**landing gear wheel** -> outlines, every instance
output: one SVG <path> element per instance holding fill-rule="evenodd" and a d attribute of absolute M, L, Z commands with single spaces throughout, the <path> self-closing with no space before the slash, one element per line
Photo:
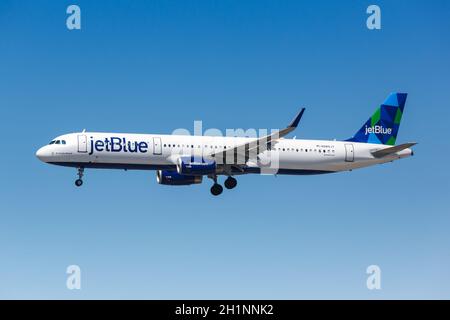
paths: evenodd
<path fill-rule="evenodd" d="M 232 177 L 228 177 L 225 181 L 224 184 L 227 189 L 231 189 L 235 188 L 237 184 L 237 180 L 236 179 Z"/>
<path fill-rule="evenodd" d="M 212 195 L 216 196 L 220 195 L 223 191 L 223 187 L 219 184 L 215 183 L 215 185 L 214 183 L 210 190 Z"/>
<path fill-rule="evenodd" d="M 83 167 L 79 167 L 78 170 L 78 178 L 75 182 L 75 184 L 78 188 L 79 187 L 83 184 L 82 178 L 84 174 L 84 169 Z"/>

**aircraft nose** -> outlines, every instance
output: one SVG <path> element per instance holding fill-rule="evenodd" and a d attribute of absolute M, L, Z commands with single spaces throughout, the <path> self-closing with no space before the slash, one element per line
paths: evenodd
<path fill-rule="evenodd" d="M 48 151 L 47 153 L 46 147 L 41 147 L 41 148 L 37 150 L 36 155 L 36 157 L 40 160 L 44 162 L 46 162 L 46 160 L 48 157 Z"/>

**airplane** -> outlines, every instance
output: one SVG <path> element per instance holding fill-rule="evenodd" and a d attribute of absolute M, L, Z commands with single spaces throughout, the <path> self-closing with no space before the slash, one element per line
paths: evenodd
<path fill-rule="evenodd" d="M 61 135 L 53 139 L 49 144 L 42 147 L 36 152 L 37 158 L 46 163 L 62 166 L 78 168 L 78 176 L 74 184 L 79 187 L 83 184 L 84 169 L 91 168 L 135 170 L 155 170 L 158 184 L 175 186 L 199 184 L 205 176 L 213 180 L 213 184 L 210 190 L 212 195 L 217 196 L 223 192 L 223 187 L 218 182 L 218 176 L 226 176 L 224 186 L 228 189 L 233 189 L 238 184 L 235 176 L 261 173 L 299 175 L 323 174 L 345 171 L 381 164 L 408 157 L 413 155 L 412 146 L 417 143 L 412 142 L 395 145 L 407 97 L 407 93 L 392 93 L 376 110 L 374 114 L 366 121 L 353 137 L 342 141 L 289 139 L 283 138 L 297 127 L 306 108 L 303 108 L 286 128 L 258 138 L 148 134 L 136 134 L 89 132 L 85 131 Z"/>

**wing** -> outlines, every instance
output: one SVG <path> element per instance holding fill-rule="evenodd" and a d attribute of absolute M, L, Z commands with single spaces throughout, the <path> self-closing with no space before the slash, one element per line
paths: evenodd
<path fill-rule="evenodd" d="M 401 151 L 417 144 L 418 143 L 412 142 L 410 143 L 406 143 L 392 147 L 387 148 L 371 152 L 374 157 L 377 158 L 381 158 L 388 155 Z"/>
<path fill-rule="evenodd" d="M 223 151 L 211 154 L 210 156 L 216 158 L 216 161 L 222 159 L 224 164 L 226 163 L 225 159 L 237 159 L 241 158 L 241 162 L 240 160 L 233 163 L 239 162 L 239 164 L 245 164 L 245 163 L 252 152 L 255 156 L 269 148 L 272 142 L 285 136 L 291 132 L 296 129 L 303 115 L 305 108 L 302 108 L 301 110 L 289 124 L 286 128 L 248 142 Z"/>

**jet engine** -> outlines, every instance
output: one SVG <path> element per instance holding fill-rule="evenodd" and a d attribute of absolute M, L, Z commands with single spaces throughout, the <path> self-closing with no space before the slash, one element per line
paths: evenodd
<path fill-rule="evenodd" d="M 185 185 L 198 184 L 202 182 L 202 176 L 182 175 L 178 173 L 175 171 L 161 170 L 157 170 L 156 175 L 157 173 L 157 181 L 159 184 L 166 185 Z"/>
<path fill-rule="evenodd" d="M 177 162 L 177 172 L 181 175 L 189 175 L 200 176 L 204 175 L 213 174 L 216 172 L 216 162 L 213 160 L 207 159 L 200 157 L 180 157 Z"/>

